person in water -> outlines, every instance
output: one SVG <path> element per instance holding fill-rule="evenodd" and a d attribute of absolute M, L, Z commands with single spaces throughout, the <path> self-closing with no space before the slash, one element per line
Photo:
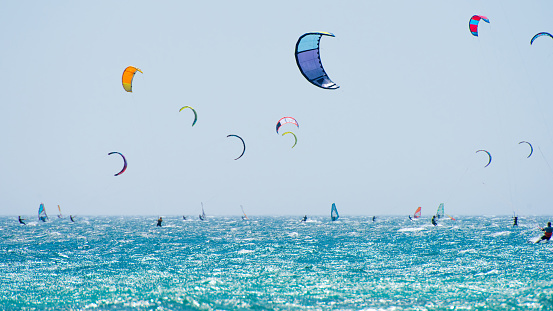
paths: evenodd
<path fill-rule="evenodd" d="M 21 216 L 17 216 L 19 217 L 19 223 L 24 224 L 22 225 L 26 225 L 27 224 L 23 221 L 26 219 L 22 219 Z"/>
<path fill-rule="evenodd" d="M 513 226 L 518 226 L 518 218 L 519 217 L 515 216 L 513 218 Z"/>
<path fill-rule="evenodd" d="M 372 221 L 374 222 L 376 220 L 376 216 L 373 216 Z"/>
<path fill-rule="evenodd" d="M 307 220 L 307 216 L 305 215 L 302 219 L 301 221 L 304 222 Z"/>
<path fill-rule="evenodd" d="M 183 216 L 183 220 L 186 220 L 186 218 L 187 217 Z"/>
<path fill-rule="evenodd" d="M 72 216 L 73 215 L 70 215 L 70 219 L 73 223 L 74 221 L 74 220 Z"/>
<path fill-rule="evenodd" d="M 431 223 L 435 226 L 437 226 L 436 217 L 435 215 L 434 215 L 431 220 Z"/>
<path fill-rule="evenodd" d="M 157 221 L 157 226 L 160 227 L 162 226 L 162 217 L 160 217 Z"/>
<path fill-rule="evenodd" d="M 412 219 L 412 218 L 409 214 L 408 216 L 411 221 Z"/>
<path fill-rule="evenodd" d="M 547 225 L 548 226 L 544 228 L 540 228 L 543 232 L 544 230 L 544 235 L 537 241 L 535 242 L 537 243 L 542 242 L 540 241 L 545 240 L 549 241 L 550 240 L 553 233 L 553 229 L 551 226 L 551 222 L 548 222 Z"/>

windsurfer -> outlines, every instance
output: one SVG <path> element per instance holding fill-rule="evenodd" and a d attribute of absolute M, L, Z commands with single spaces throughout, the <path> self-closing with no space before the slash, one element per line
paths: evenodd
<path fill-rule="evenodd" d="M 409 214 L 408 216 L 411 221 L 412 219 L 412 218 Z"/>
<path fill-rule="evenodd" d="M 17 216 L 19 217 L 19 223 L 24 224 L 22 225 L 26 225 L 27 224 L 23 221 L 26 219 L 22 219 L 21 216 Z"/>
<path fill-rule="evenodd" d="M 537 241 L 535 242 L 537 243 L 542 242 L 540 241 L 545 240 L 549 241 L 550 240 L 553 233 L 553 229 L 551 226 L 551 222 L 548 222 L 547 225 L 548 226 L 544 228 L 540 228 L 543 232 L 544 230 L 544 235 Z"/>
<path fill-rule="evenodd" d="M 73 215 L 70 215 L 70 219 L 73 223 L 74 221 L 74 220 L 72 216 Z"/>
<path fill-rule="evenodd" d="M 157 221 L 157 226 L 160 227 L 162 226 L 162 220 L 163 222 L 162 217 L 160 217 Z"/>
<path fill-rule="evenodd" d="M 435 214 L 433 217 L 432 215 L 431 223 L 435 226 L 437 226 L 436 218 Z"/>
<path fill-rule="evenodd" d="M 186 220 L 186 218 L 187 217 L 183 216 L 183 220 Z"/>
<path fill-rule="evenodd" d="M 373 216 L 372 221 L 374 222 L 376 220 L 376 216 Z"/>
<path fill-rule="evenodd" d="M 513 218 L 513 226 L 518 226 L 518 218 L 519 217 L 515 216 Z"/>
<path fill-rule="evenodd" d="M 306 222 L 307 218 L 306 214 L 302 219 L 301 222 Z"/>

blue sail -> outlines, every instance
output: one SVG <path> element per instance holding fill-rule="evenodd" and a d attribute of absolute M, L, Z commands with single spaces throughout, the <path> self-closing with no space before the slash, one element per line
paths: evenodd
<path fill-rule="evenodd" d="M 339 216 L 335 203 L 332 204 L 331 213 L 331 217 L 332 221 L 338 220 Z"/>
<path fill-rule="evenodd" d="M 45 208 L 43 203 L 41 203 L 39 207 L 38 213 L 38 217 L 39 221 L 41 221 L 45 222 L 48 218 L 48 217 L 46 213 Z"/>

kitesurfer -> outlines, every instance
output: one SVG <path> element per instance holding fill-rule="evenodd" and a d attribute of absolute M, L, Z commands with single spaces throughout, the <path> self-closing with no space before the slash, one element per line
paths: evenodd
<path fill-rule="evenodd" d="M 74 221 L 74 220 L 72 216 L 73 215 L 70 215 L 70 219 L 73 223 Z"/>
<path fill-rule="evenodd" d="M 186 218 L 187 217 L 183 216 L 183 220 L 186 220 Z"/>
<path fill-rule="evenodd" d="M 373 216 L 372 221 L 374 222 L 376 220 L 376 216 Z"/>
<path fill-rule="evenodd" d="M 549 241 L 550 240 L 553 233 L 553 229 L 551 226 L 551 222 L 548 222 L 547 225 L 548 226 L 544 228 L 540 228 L 543 232 L 544 230 L 544 235 L 537 241 L 535 242 L 537 243 L 542 242 L 540 241 L 545 240 Z"/>
<path fill-rule="evenodd" d="M 157 226 L 160 227 L 162 226 L 162 220 L 163 222 L 162 217 L 160 217 L 157 221 Z"/>
<path fill-rule="evenodd" d="M 408 216 L 411 221 L 412 219 L 412 218 L 409 214 Z"/>
<path fill-rule="evenodd" d="M 27 224 L 23 221 L 26 219 L 22 219 L 21 216 L 17 216 L 19 217 L 19 223 L 24 224 L 22 225 L 26 225 Z"/>
<path fill-rule="evenodd" d="M 433 215 L 431 221 L 431 223 L 435 226 L 437 226 L 436 217 L 437 216 Z"/>
<path fill-rule="evenodd" d="M 515 216 L 513 218 L 513 226 L 518 226 L 518 218 L 519 217 Z"/>
<path fill-rule="evenodd" d="M 306 222 L 307 218 L 306 214 L 302 219 L 301 222 Z"/>

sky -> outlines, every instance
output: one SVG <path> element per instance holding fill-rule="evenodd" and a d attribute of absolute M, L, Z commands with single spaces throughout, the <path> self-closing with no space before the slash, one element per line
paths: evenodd
<path fill-rule="evenodd" d="M 553 39 L 541 37 L 530 46 L 530 39 L 540 31 L 553 32 L 552 1 L 357 1 L 308 1 L 54 1 L 5 1 L 0 4 L 0 90 L 0 215 L 35 215 L 42 201 L 51 215 L 56 213 L 58 203 L 65 215 L 199 215 L 202 201 L 207 215 L 241 215 L 240 204 L 249 215 L 330 215 L 331 204 L 335 202 L 341 215 L 409 215 L 420 205 L 424 216 L 432 215 L 443 201 L 447 215 L 551 215 L 553 204 L 553 129 L 550 85 L 553 66 Z M 323 37 L 320 44 L 322 65 L 339 90 L 324 90 L 309 83 L 298 70 L 294 56 L 295 43 L 302 34 L 314 31 L 332 32 L 336 37 Z M 132 94 L 125 92 L 121 84 L 122 72 L 129 65 L 143 70 L 134 77 Z M 293 116 L 301 126 L 284 125 L 279 132 L 293 131 L 299 140 L 294 149 L 292 135 L 281 136 L 274 131 L 278 119 Z M 470 34 L 467 21 L 475 14 L 488 16 L 491 24 L 480 23 L 478 38 Z M 109 152 L 122 152 L 129 163 L 125 173 L 114 176 L 122 167 L 122 158 Z M 247 147 L 243 158 L 234 160 L 242 151 L 242 143 L 228 134 L 241 135 Z M 199 115 L 195 126 L 191 110 L 178 111 L 183 106 L 192 106 Z M 535 150 L 529 159 L 529 146 L 518 142 L 529 141 Z M 494 159 L 487 168 L 488 157 L 480 149 L 489 151 Z"/>

